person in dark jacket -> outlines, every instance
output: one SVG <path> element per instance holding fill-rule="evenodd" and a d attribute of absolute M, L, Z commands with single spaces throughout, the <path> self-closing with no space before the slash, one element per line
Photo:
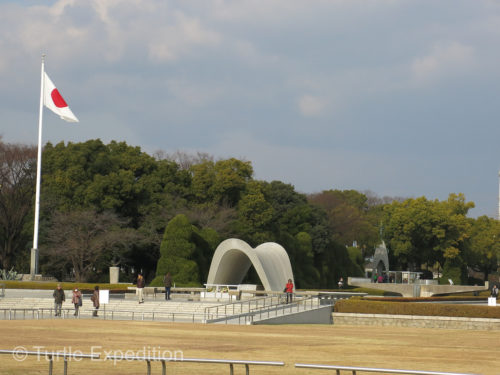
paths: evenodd
<path fill-rule="evenodd" d="M 92 300 L 94 308 L 93 315 L 95 317 L 99 316 L 98 315 L 98 310 L 100 306 L 99 297 L 99 286 L 96 285 L 94 289 L 94 291 L 91 297 L 91 302 Z"/>
<path fill-rule="evenodd" d="M 168 272 L 164 277 L 163 282 L 164 280 L 165 292 L 165 298 L 166 300 L 170 300 L 171 289 L 172 285 L 172 278 L 170 272 Z"/>
<path fill-rule="evenodd" d="M 62 304 L 65 300 L 65 294 L 61 287 L 61 284 L 58 284 L 56 290 L 55 289 L 53 293 L 54 301 L 55 316 L 61 316 Z"/>
<path fill-rule="evenodd" d="M 496 284 L 495 284 L 492 289 L 491 292 L 491 297 L 498 298 L 499 292 L 499 290 Z"/>

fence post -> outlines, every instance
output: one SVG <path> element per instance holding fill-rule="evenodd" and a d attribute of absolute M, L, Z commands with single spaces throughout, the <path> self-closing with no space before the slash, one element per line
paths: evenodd
<path fill-rule="evenodd" d="M 148 360 L 146 360 L 147 364 L 147 375 L 151 375 L 151 362 Z"/>
<path fill-rule="evenodd" d="M 64 358 L 64 375 L 67 375 L 67 371 L 68 363 L 66 355 Z"/>
<path fill-rule="evenodd" d="M 52 355 L 49 355 L 49 375 L 52 375 L 53 371 L 53 360 Z"/>
<path fill-rule="evenodd" d="M 164 360 L 161 361 L 162 365 L 162 375 L 166 375 L 166 365 Z"/>
<path fill-rule="evenodd" d="M 230 368 L 230 375 L 234 375 L 234 371 L 233 364 L 231 363 L 229 364 Z"/>

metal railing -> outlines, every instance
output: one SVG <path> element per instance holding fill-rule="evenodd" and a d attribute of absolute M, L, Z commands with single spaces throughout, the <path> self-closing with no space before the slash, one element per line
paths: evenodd
<path fill-rule="evenodd" d="M 229 366 L 230 375 L 234 375 L 234 365 L 245 365 L 245 370 L 247 375 L 250 373 L 250 366 L 284 366 L 285 362 L 257 361 L 235 360 L 207 359 L 201 358 L 172 358 L 131 356 L 106 356 L 104 360 L 110 360 L 115 362 L 123 360 L 128 361 L 145 361 L 147 365 L 147 374 L 151 375 L 151 362 L 162 362 L 162 374 L 166 375 L 166 362 L 182 362 L 199 363 L 222 364 L 230 365 Z"/>
<path fill-rule="evenodd" d="M 240 314 L 245 312 L 249 312 L 253 309 L 276 305 L 280 302 L 280 295 L 273 295 L 264 297 L 254 298 L 243 301 L 232 302 L 230 303 L 207 307 L 204 309 L 205 321 L 227 316 L 232 315 Z"/>
<path fill-rule="evenodd" d="M 110 310 L 100 309 L 98 311 L 99 317 L 105 320 L 131 320 L 181 322 L 202 322 L 204 318 L 204 313 L 172 312 L 150 311 L 118 310 Z M 7 320 L 35 319 L 36 320 L 42 319 L 55 318 L 55 308 L 0 308 L 0 319 Z M 60 318 L 64 319 L 77 318 L 92 317 L 95 309 L 80 309 L 78 315 L 74 316 L 74 309 L 61 309 L 62 314 Z"/>
<path fill-rule="evenodd" d="M 43 357 L 44 359 L 49 361 L 49 375 L 52 375 L 53 371 L 53 361 L 54 357 L 62 357 L 64 360 L 64 375 L 67 375 L 68 365 L 68 358 L 79 359 L 99 359 L 101 355 L 97 354 L 85 354 L 62 352 L 34 351 L 13 350 L 0 350 L 0 354 L 10 354 L 13 356 L 14 360 L 18 361 L 29 356 L 35 356 L 39 359 Z"/>
<path fill-rule="evenodd" d="M 234 365 L 244 365 L 246 374 L 249 375 L 250 371 L 250 366 L 285 366 L 285 363 L 280 361 L 259 361 L 218 359 L 196 358 L 188 358 L 144 356 L 108 355 L 101 361 L 111 361 L 115 364 L 121 361 L 142 361 L 146 362 L 147 368 L 147 374 L 151 375 L 151 362 L 161 362 L 162 368 L 162 374 L 166 375 L 166 363 L 171 362 L 194 363 L 219 364 L 229 365 L 230 375 L 234 375 Z M 295 363 L 295 368 L 306 369 L 329 370 L 335 370 L 337 375 L 342 371 L 349 371 L 354 375 L 358 372 L 364 372 L 394 374 L 423 375 L 478 375 L 471 373 L 466 373 L 444 372 L 413 370 L 399 369 L 377 368 L 346 366 Z M 82 359 L 101 360 L 100 354 L 84 354 L 78 351 L 73 353 L 68 352 L 13 350 L 0 350 L 0 354 L 8 354 L 12 355 L 14 360 L 18 361 L 26 359 L 29 356 L 36 356 L 39 361 L 41 357 L 49 362 L 49 375 L 52 375 L 54 358 L 62 357 L 64 361 L 64 375 L 68 374 L 68 359 Z"/>
<path fill-rule="evenodd" d="M 324 370 L 336 370 L 336 374 L 340 375 L 340 371 L 351 371 L 353 375 L 356 375 L 357 372 L 369 372 L 384 373 L 399 374 L 422 375 L 476 375 L 478 374 L 464 373 L 440 372 L 425 371 L 413 370 L 395 369 L 377 368 L 359 367 L 345 366 L 327 365 L 309 364 L 304 364 L 296 363 L 295 366 L 297 368 L 302 368 Z"/>
<path fill-rule="evenodd" d="M 237 320 L 238 324 L 242 324 L 242 319 L 244 324 L 251 324 L 256 320 L 266 319 L 309 310 L 321 307 L 319 299 L 316 296 L 298 299 L 287 304 L 282 296 L 271 296 L 238 303 L 208 307 L 205 310 L 204 322 L 225 322 L 226 325 L 230 320 L 236 321 Z M 269 300 L 261 306 L 257 303 L 249 304 L 250 301 L 259 302 L 264 299 Z M 240 304 L 240 312 L 235 312 L 234 307 L 230 305 L 237 305 Z M 245 312 L 242 306 L 247 306 L 248 308 Z M 211 309 L 216 311 L 210 312 Z"/>

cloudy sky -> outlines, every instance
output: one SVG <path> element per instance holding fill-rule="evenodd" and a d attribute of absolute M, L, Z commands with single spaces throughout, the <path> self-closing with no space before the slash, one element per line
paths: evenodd
<path fill-rule="evenodd" d="M 446 199 L 449 193 L 464 193 L 467 200 L 477 203 L 470 216 L 496 215 L 498 204 L 498 173 L 500 166 L 500 2 L 481 0 L 184 0 L 10 1 L 0 0 L 0 133 L 4 141 L 37 144 L 41 54 L 46 53 L 45 69 L 80 121 L 77 125 L 66 123 L 45 109 L 43 142 L 76 142 L 94 139 L 125 141 L 148 152 L 167 151 L 207 152 L 219 159 L 232 156 L 251 161 L 258 179 L 291 182 L 299 192 L 311 193 L 329 189 L 371 190 L 378 195 Z"/>

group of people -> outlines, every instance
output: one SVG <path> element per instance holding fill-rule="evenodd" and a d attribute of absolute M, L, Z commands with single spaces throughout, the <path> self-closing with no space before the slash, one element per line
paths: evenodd
<path fill-rule="evenodd" d="M 142 274 L 140 273 L 139 273 L 136 284 L 136 293 L 138 297 L 138 302 L 139 304 L 144 303 L 144 294 L 145 280 Z M 163 281 L 165 289 L 165 300 L 170 300 L 172 283 L 172 278 L 170 272 L 168 272 L 163 276 Z"/>
<path fill-rule="evenodd" d="M 63 302 L 66 300 L 65 293 L 60 284 L 59 283 L 53 293 L 54 302 L 54 306 L 55 316 L 61 316 Z M 74 306 L 74 316 L 78 316 L 80 307 L 82 307 L 83 303 L 83 297 L 81 291 L 76 287 L 72 292 L 72 302 Z M 99 286 L 95 286 L 91 299 L 94 309 L 93 316 L 98 317 L 98 310 L 100 306 L 99 297 Z"/>
<path fill-rule="evenodd" d="M 66 299 L 65 293 L 60 284 L 59 283 L 53 293 L 55 317 L 61 316 L 62 306 Z M 74 316 L 78 316 L 80 307 L 83 305 L 83 297 L 81 291 L 76 287 L 72 292 L 72 297 L 71 301 L 74 306 Z M 136 282 L 138 299 L 140 304 L 144 302 L 144 294 L 145 280 L 142 274 L 139 274 Z M 93 314 L 94 318 L 98 316 L 98 310 L 100 306 L 99 290 L 99 286 L 95 286 L 94 290 L 90 298 L 94 306 Z M 165 288 L 165 299 L 170 301 L 171 297 L 172 278 L 170 272 L 164 275 L 163 281 Z"/>

